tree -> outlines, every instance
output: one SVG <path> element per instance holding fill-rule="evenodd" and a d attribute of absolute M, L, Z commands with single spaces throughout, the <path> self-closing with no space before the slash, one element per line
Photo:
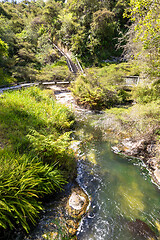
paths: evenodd
<path fill-rule="evenodd" d="M 0 39 L 0 57 L 3 57 L 8 55 L 8 46 L 5 42 L 1 40 L 1 37 Z"/>
<path fill-rule="evenodd" d="M 113 37 L 115 36 L 115 32 L 116 24 L 114 20 L 114 14 L 106 9 L 107 8 L 102 8 L 104 9 L 99 10 L 94 13 L 93 14 L 93 20 L 91 24 L 90 37 L 89 47 L 92 49 L 94 55 L 96 55 L 100 58 L 103 59 L 108 58 L 112 51 L 113 54 L 114 44 Z"/>
<path fill-rule="evenodd" d="M 132 24 L 129 28 L 127 51 L 127 53 L 130 52 L 129 55 L 146 63 L 148 72 L 152 76 L 160 76 L 159 70 L 160 62 L 160 43 L 159 45 L 160 39 L 160 5 L 158 0 L 130 0 L 129 8 L 124 15 L 130 18 Z"/>

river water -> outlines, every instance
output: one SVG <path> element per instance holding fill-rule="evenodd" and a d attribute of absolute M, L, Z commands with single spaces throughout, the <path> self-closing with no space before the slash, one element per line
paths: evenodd
<path fill-rule="evenodd" d="M 149 174 L 144 165 L 140 160 L 129 158 L 115 154 L 111 149 L 112 144 L 114 139 L 108 138 L 104 131 L 100 131 L 102 118 L 104 120 L 105 116 L 86 112 L 82 110 L 78 116 L 77 114 L 78 124 L 73 137 L 73 138 L 78 140 L 80 143 L 78 166 L 78 172 L 77 181 L 82 188 L 87 192 L 91 200 L 90 207 L 86 215 L 82 220 L 77 235 L 77 240 L 142 240 L 146 239 L 151 240 L 160 238 L 154 236 L 153 230 L 158 237 L 160 231 L 160 190 L 151 181 Z M 38 225 L 33 237 L 27 239 L 41 240 L 45 228 L 49 221 L 53 220 L 53 212 L 56 211 L 54 201 L 49 202 L 48 207 Z M 71 97 L 69 93 L 61 93 L 56 97 L 61 103 L 71 102 Z M 72 107 L 74 109 L 74 101 Z M 151 231 L 148 226 L 152 229 Z"/>
<path fill-rule="evenodd" d="M 104 140 L 103 135 L 99 129 L 95 128 L 96 122 L 102 116 L 92 115 L 87 116 L 76 134 L 82 142 L 82 155 L 78 163 L 78 174 L 77 181 L 88 193 L 91 198 L 91 204 L 90 209 L 87 215 L 83 220 L 79 229 L 78 236 L 78 240 L 126 240 L 157 239 L 155 238 L 149 238 L 147 234 L 142 234 L 143 230 L 140 230 L 131 223 L 137 219 L 145 222 L 148 225 L 158 234 L 158 230 L 160 222 L 160 190 L 151 182 L 148 171 L 145 169 L 144 165 L 140 160 L 127 158 L 116 154 L 111 150 L 111 139 Z M 133 227 L 132 232 L 128 230 L 132 228 L 128 226 L 133 226 Z"/>

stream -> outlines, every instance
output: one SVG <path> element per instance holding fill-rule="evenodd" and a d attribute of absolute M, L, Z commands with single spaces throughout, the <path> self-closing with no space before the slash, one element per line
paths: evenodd
<path fill-rule="evenodd" d="M 154 235 L 154 231 L 158 237 L 160 230 L 160 190 L 151 181 L 149 174 L 142 161 L 135 159 L 128 158 L 124 156 L 118 155 L 111 151 L 112 139 L 108 139 L 97 126 L 103 117 L 103 114 L 94 114 L 90 112 L 81 111 L 77 118 L 79 122 L 77 128 L 74 133 L 74 139 L 77 139 L 80 143 L 80 148 L 79 153 L 77 181 L 82 188 L 87 192 L 91 200 L 90 207 L 85 217 L 81 221 L 77 234 L 77 240 L 129 240 L 160 239 Z M 48 206 L 48 210 L 46 210 L 38 226 L 34 236 L 39 236 L 39 232 L 42 232 L 52 214 L 55 209 L 56 204 L 53 203 L 53 201 L 49 201 Z M 32 238 L 33 239 L 44 239 L 39 237 Z"/>
<path fill-rule="evenodd" d="M 144 165 L 140 160 L 127 158 L 116 154 L 111 151 L 111 139 L 103 140 L 103 137 L 98 129 L 95 129 L 94 125 L 96 125 L 96 119 L 101 118 L 101 115 L 92 115 L 88 117 L 88 125 L 87 122 L 87 117 L 78 134 L 80 134 L 82 139 L 87 136 L 91 140 L 84 144 L 83 153 L 87 157 L 87 161 L 79 160 L 78 165 L 78 174 L 77 181 L 88 193 L 91 197 L 91 206 L 87 216 L 82 221 L 78 234 L 78 240 L 134 240 L 149 239 L 148 235 L 140 234 L 140 230 L 135 227 L 136 229 L 129 231 L 129 226 L 132 225 L 132 221 L 136 221 L 136 219 L 143 221 L 156 231 L 156 227 L 158 227 L 160 222 L 160 191 L 150 180 L 149 174 Z"/>

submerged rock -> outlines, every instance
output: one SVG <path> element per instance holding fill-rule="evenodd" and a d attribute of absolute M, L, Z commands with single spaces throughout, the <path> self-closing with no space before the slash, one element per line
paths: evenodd
<path fill-rule="evenodd" d="M 157 240 L 156 234 L 153 231 L 147 224 L 139 219 L 136 219 L 136 221 L 130 222 L 127 223 L 127 226 L 129 230 L 130 231 L 134 234 L 147 238 L 151 238 L 155 240 Z"/>

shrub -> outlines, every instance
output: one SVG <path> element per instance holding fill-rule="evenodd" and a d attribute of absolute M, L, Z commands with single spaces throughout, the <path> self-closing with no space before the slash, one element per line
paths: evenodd
<path fill-rule="evenodd" d="M 38 159 L 31 159 L 25 155 L 21 156 L 16 153 L 16 156 L 2 155 L 0 159 L 0 169 L 1 173 L 0 178 L 0 227 L 5 228 L 9 228 L 13 229 L 17 224 L 20 225 L 28 232 L 29 228 L 28 221 L 31 221 L 34 225 L 35 219 L 38 215 L 39 211 L 42 210 L 42 206 L 38 199 L 46 194 L 48 194 L 55 190 L 60 189 L 64 185 L 65 181 L 60 171 L 56 169 L 54 165 L 43 165 L 43 163 L 38 161 Z"/>
<path fill-rule="evenodd" d="M 147 103 L 158 100 L 159 98 L 160 100 L 160 88 L 159 83 L 158 85 L 154 85 L 140 86 L 135 87 L 132 91 L 132 96 L 135 101 L 139 103 Z"/>
<path fill-rule="evenodd" d="M 128 96 L 128 95 L 124 90 L 119 88 L 119 89 L 115 86 L 106 81 L 106 82 L 102 81 L 92 73 L 89 73 L 85 76 L 79 76 L 76 80 L 76 81 L 72 83 L 71 88 L 71 89 L 73 93 L 76 97 L 78 103 L 90 108 L 91 109 L 98 109 L 109 108 L 117 104 L 123 103 L 123 102 L 127 100 Z"/>

